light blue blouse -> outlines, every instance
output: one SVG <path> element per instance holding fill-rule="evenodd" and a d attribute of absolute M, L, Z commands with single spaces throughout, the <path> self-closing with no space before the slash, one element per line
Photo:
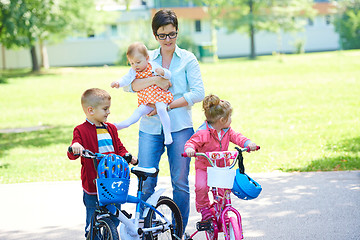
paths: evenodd
<path fill-rule="evenodd" d="M 172 109 L 169 113 L 171 124 L 171 131 L 176 132 L 188 128 L 193 127 L 191 108 L 195 103 L 202 101 L 205 95 L 203 82 L 202 79 L 199 64 L 194 54 L 186 50 L 180 49 L 177 45 L 169 68 L 171 72 L 171 80 L 172 86 L 168 89 L 173 95 L 175 100 L 182 97 L 188 102 L 188 106 L 179 108 Z M 140 121 L 140 131 L 150 134 L 160 134 L 162 130 L 162 126 L 158 115 L 150 117 L 144 115 Z M 149 52 L 150 59 L 162 66 L 162 57 L 160 53 L 160 48 Z"/>

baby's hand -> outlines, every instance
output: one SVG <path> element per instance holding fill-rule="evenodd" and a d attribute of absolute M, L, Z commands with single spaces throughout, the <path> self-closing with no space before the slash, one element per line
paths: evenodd
<path fill-rule="evenodd" d="M 249 147 L 251 151 L 253 151 L 257 150 L 257 144 L 252 142 L 253 143 L 251 143 L 247 146 Z"/>
<path fill-rule="evenodd" d="M 119 82 L 117 81 L 115 81 L 111 83 L 111 87 L 114 88 L 119 88 Z"/>
<path fill-rule="evenodd" d="M 76 142 L 70 147 L 72 147 L 72 151 L 74 155 L 81 155 L 84 149 L 84 147 L 82 145 L 77 142 Z"/>
<path fill-rule="evenodd" d="M 158 75 L 163 76 L 164 76 L 165 72 L 163 69 L 159 68 L 158 68 L 156 69 L 155 70 L 155 71 Z"/>
<path fill-rule="evenodd" d="M 185 151 L 188 157 L 194 157 L 195 155 L 195 150 L 192 148 L 187 148 Z"/>

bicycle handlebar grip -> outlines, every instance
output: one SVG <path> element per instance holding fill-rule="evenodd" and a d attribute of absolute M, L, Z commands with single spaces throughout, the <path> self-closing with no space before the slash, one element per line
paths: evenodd
<path fill-rule="evenodd" d="M 68 148 L 68 152 L 70 153 L 74 153 L 73 152 L 72 146 L 69 146 Z M 79 154 L 74 154 L 74 156 L 77 156 L 81 154 Z"/>
<path fill-rule="evenodd" d="M 249 152 L 251 151 L 249 146 L 246 147 L 248 153 Z M 256 149 L 254 151 L 261 149 L 260 148 L 260 146 L 256 146 Z"/>
<path fill-rule="evenodd" d="M 72 150 L 72 146 L 69 146 L 68 148 L 68 152 L 70 153 L 74 152 Z"/>
<path fill-rule="evenodd" d="M 181 156 L 184 157 L 188 157 L 186 152 L 184 153 L 182 153 Z"/>

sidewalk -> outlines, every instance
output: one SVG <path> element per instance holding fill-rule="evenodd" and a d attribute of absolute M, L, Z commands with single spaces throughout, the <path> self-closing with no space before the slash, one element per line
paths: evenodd
<path fill-rule="evenodd" d="M 268 173 L 248 174 L 262 185 L 263 190 L 258 199 L 247 201 L 241 200 L 233 196 L 233 205 L 241 212 L 245 239 L 258 240 L 264 239 L 268 240 L 277 239 L 291 240 L 296 239 L 360 239 L 360 171 L 347 171 L 342 172 L 288 173 Z M 80 180 L 71 182 L 55 182 L 16 184 L 0 184 L 0 211 L 1 215 L 0 224 L 0 239 L 4 240 L 33 239 L 47 239 L 51 240 L 66 239 L 83 239 L 83 232 L 85 216 L 85 209 L 82 203 L 82 192 Z M 192 233 L 200 216 L 194 209 L 194 177 L 191 175 L 191 210 L 187 232 Z M 162 176 L 159 180 L 159 186 L 167 189 L 166 194 L 171 196 L 170 178 Z M 135 177 L 131 184 L 131 194 L 134 194 L 136 186 Z M 203 234 L 194 239 L 206 239 Z M 129 209 L 130 205 L 125 205 L 123 209 Z"/>

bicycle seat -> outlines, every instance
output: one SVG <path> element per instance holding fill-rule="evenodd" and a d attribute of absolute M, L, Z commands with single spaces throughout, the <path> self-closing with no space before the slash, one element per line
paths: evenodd
<path fill-rule="evenodd" d="M 139 178 L 156 177 L 158 174 L 159 170 L 157 168 L 151 167 L 153 168 L 149 168 L 134 166 L 131 170 L 131 172 L 137 176 Z"/>

